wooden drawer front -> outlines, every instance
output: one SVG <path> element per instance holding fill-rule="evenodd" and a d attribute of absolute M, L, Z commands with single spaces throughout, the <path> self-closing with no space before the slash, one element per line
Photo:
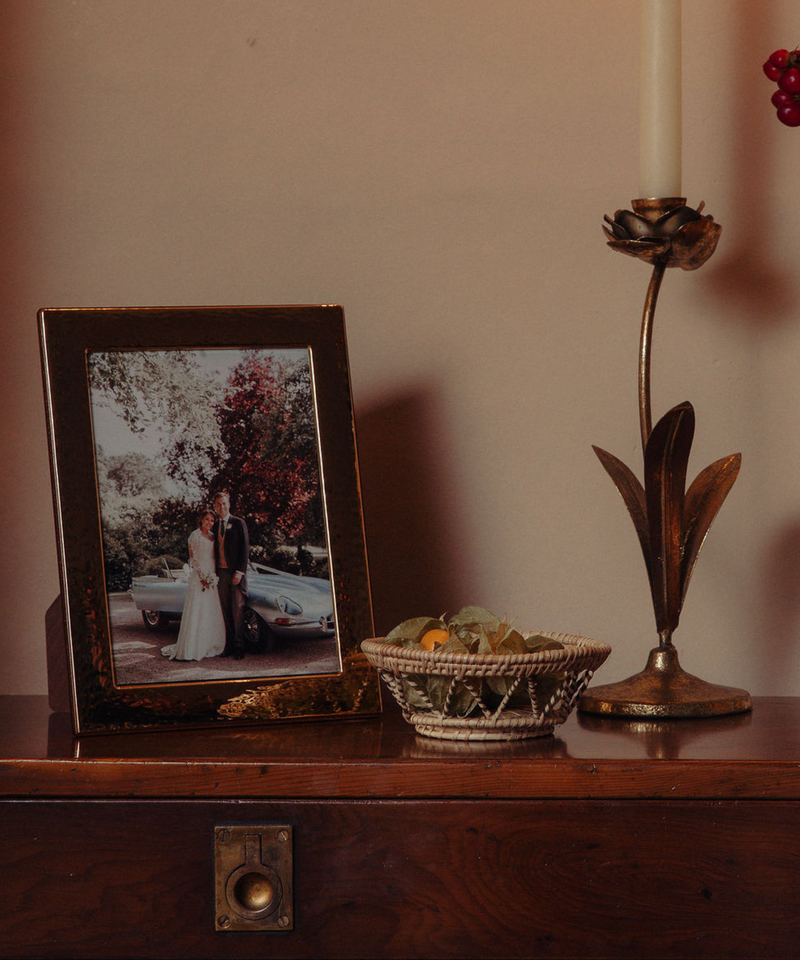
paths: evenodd
<path fill-rule="evenodd" d="M 7 801 L 2 803 L 0 957 L 88 958 L 501 957 L 752 958 L 796 956 L 800 925 L 796 896 L 800 874 L 800 810 L 789 802 L 355 801 L 251 802 L 252 801 Z M 227 933 L 214 930 L 213 836 L 215 824 L 288 823 L 294 828 L 294 930 L 265 933 Z"/>

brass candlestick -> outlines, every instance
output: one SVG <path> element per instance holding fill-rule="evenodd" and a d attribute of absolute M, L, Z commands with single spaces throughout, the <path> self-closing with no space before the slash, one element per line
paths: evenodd
<path fill-rule="evenodd" d="M 694 432 L 695 412 L 688 400 L 673 408 L 652 427 L 650 391 L 650 354 L 656 305 L 665 270 L 670 266 L 690 270 L 699 268 L 715 251 L 721 229 L 713 218 L 687 206 L 684 198 L 634 199 L 632 211 L 618 211 L 603 229 L 612 248 L 650 263 L 653 269 L 644 305 L 639 357 L 639 416 L 644 458 L 644 486 L 626 465 L 605 450 L 593 448 L 621 494 L 635 526 L 647 568 L 659 641 L 642 672 L 617 683 L 588 688 L 579 705 L 582 712 L 624 717 L 704 717 L 743 712 L 751 709 L 751 698 L 745 690 L 710 684 L 681 670 L 673 640 L 695 562 L 714 518 L 738 475 L 742 455 L 734 453 L 711 464 L 685 489 L 687 466 Z"/>

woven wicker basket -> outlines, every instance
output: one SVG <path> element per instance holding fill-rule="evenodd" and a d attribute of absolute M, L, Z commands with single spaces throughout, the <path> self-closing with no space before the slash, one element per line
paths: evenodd
<path fill-rule="evenodd" d="M 362 641 L 362 651 L 375 667 L 401 707 L 405 718 L 421 735 L 448 740 L 513 740 L 552 734 L 555 726 L 567 719 L 596 670 L 612 652 L 609 644 L 569 634 L 540 633 L 545 637 L 559 641 L 564 648 L 519 654 L 478 654 L 436 653 L 417 647 L 404 647 L 374 639 Z M 490 704 L 482 679 L 493 676 L 514 677 L 507 696 L 498 704 Z M 436 709 L 426 691 L 425 677 L 452 677 L 442 709 Z M 463 684 L 477 701 L 477 709 L 468 717 L 454 715 L 451 705 Z M 525 704 L 519 707 L 520 695 L 524 695 Z M 411 697 L 424 706 L 411 705 Z M 545 686 L 540 680 L 546 677 L 551 679 Z"/>

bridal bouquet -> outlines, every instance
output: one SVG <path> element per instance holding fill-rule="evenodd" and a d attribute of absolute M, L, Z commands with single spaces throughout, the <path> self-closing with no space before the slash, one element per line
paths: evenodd
<path fill-rule="evenodd" d="M 207 589 L 213 589 L 217 587 L 220 578 L 214 573 L 210 573 L 208 574 L 199 574 L 199 577 L 203 592 Z"/>

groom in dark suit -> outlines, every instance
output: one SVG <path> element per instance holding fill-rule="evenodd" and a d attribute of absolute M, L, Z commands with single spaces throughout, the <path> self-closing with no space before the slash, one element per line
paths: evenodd
<path fill-rule="evenodd" d="M 217 574 L 219 578 L 218 590 L 226 631 L 226 642 L 225 649 L 221 656 L 241 660 L 244 656 L 244 611 L 247 595 L 247 569 L 249 558 L 249 538 L 247 526 L 244 520 L 230 514 L 230 498 L 228 492 L 220 492 L 214 496 L 214 508 L 218 518 L 212 529 L 214 540 L 214 551 Z"/>

